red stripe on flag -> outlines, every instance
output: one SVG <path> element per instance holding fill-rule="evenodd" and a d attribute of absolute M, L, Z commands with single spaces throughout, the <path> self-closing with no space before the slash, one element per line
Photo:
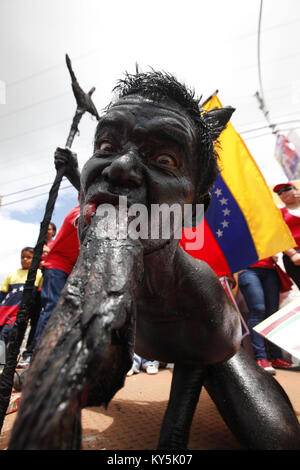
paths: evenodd
<path fill-rule="evenodd" d="M 15 306 L 1 306 L 0 309 L 0 326 L 1 326 L 8 322 L 11 323 L 11 322 L 15 322 L 17 315 L 17 314 L 19 307 L 18 305 L 13 305 Z"/>
<path fill-rule="evenodd" d="M 270 332 L 276 327 L 287 320 L 287 319 L 291 317 L 296 313 L 300 311 L 300 306 L 294 309 L 281 317 L 273 322 L 268 326 L 261 331 L 260 332 L 261 335 L 265 336 Z"/>
<path fill-rule="evenodd" d="M 187 243 L 192 243 L 193 240 L 186 238 L 183 233 L 180 243 L 181 247 L 188 253 L 195 258 L 205 261 L 215 272 L 217 276 L 223 276 L 230 275 L 231 272 L 223 252 L 215 238 L 206 220 L 204 220 L 204 248 L 197 250 L 186 250 L 185 248 Z M 195 229 L 184 229 L 188 236 L 193 236 L 191 235 L 197 228 Z"/>

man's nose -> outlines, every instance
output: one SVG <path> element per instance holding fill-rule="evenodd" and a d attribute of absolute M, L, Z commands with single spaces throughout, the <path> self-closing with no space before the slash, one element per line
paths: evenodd
<path fill-rule="evenodd" d="M 105 178 L 111 182 L 123 185 L 128 185 L 140 186 L 142 183 L 142 170 L 141 163 L 138 158 L 137 154 L 133 151 L 130 151 L 125 154 L 114 159 L 112 163 L 103 170 L 102 174 Z"/>

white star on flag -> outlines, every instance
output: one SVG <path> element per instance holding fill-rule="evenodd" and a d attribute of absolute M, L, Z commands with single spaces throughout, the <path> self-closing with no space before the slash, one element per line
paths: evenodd
<path fill-rule="evenodd" d="M 223 230 L 222 232 L 219 228 L 218 231 L 216 233 L 219 238 L 222 237 L 223 234 Z"/>
<path fill-rule="evenodd" d="M 217 195 L 218 198 L 222 193 L 222 190 L 218 188 L 215 190 L 215 194 Z"/>
<path fill-rule="evenodd" d="M 230 210 L 227 208 L 222 211 L 224 215 L 225 216 L 230 215 Z"/>
<path fill-rule="evenodd" d="M 229 226 L 229 222 L 225 220 L 220 224 L 224 227 L 222 228 L 225 228 Z"/>
<path fill-rule="evenodd" d="M 228 200 L 229 199 L 225 199 L 224 196 L 220 201 L 220 202 L 222 205 L 227 204 Z"/>

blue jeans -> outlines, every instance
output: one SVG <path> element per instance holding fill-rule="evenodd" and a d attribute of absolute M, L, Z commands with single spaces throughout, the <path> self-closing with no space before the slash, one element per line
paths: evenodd
<path fill-rule="evenodd" d="M 238 276 L 239 287 L 243 295 L 249 311 L 248 324 L 251 341 L 253 347 L 255 359 L 267 359 L 267 354 L 264 337 L 252 330 L 252 328 L 277 311 L 279 307 L 280 285 L 279 277 L 275 270 L 263 268 L 248 268 L 241 272 Z M 271 359 L 280 358 L 282 357 L 281 349 L 271 342 L 267 342 L 269 354 Z"/>
<path fill-rule="evenodd" d="M 14 325 L 12 324 L 5 324 L 1 327 L 0 328 L 0 340 L 4 341 L 6 345 L 8 344 L 8 340 L 9 334 Z"/>
<path fill-rule="evenodd" d="M 42 307 L 38 322 L 34 339 L 33 344 L 33 350 L 39 341 L 52 312 L 54 309 L 59 299 L 62 290 L 65 284 L 68 277 L 68 274 L 61 270 L 57 269 L 45 269 L 43 273 L 43 284 L 41 294 L 41 305 Z"/>
<path fill-rule="evenodd" d="M 157 361 L 149 361 L 145 359 L 144 359 L 135 353 L 134 354 L 133 363 L 132 367 L 137 373 L 142 368 L 146 369 L 146 367 L 153 364 L 154 366 L 158 368 L 159 366 L 159 362 Z"/>

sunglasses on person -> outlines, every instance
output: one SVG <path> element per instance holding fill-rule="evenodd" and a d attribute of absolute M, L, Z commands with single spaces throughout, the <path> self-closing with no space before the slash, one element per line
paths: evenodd
<path fill-rule="evenodd" d="M 289 190 L 295 189 L 291 186 L 286 186 L 278 190 L 278 195 L 280 195 L 284 192 L 291 191 Z"/>

